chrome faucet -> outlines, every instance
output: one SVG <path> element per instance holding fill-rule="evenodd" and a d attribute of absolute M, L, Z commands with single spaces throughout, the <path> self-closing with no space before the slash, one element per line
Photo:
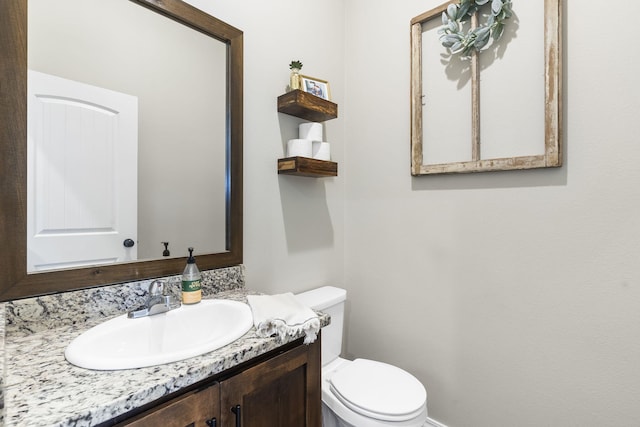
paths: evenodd
<path fill-rule="evenodd" d="M 164 294 L 165 282 L 161 280 L 154 280 L 149 286 L 149 296 L 145 305 L 128 313 L 128 318 L 138 318 L 163 313 L 180 307 L 181 305 L 180 301 L 172 295 Z"/>

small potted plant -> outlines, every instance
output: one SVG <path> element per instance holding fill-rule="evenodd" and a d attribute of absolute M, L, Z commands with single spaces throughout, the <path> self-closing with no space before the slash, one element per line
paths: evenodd
<path fill-rule="evenodd" d="M 299 60 L 294 60 L 288 65 L 291 71 L 290 80 L 290 90 L 300 89 L 300 77 L 299 73 L 303 65 Z"/>

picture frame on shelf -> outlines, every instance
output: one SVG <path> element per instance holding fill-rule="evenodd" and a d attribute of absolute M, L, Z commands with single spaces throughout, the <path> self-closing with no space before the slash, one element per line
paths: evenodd
<path fill-rule="evenodd" d="M 329 82 L 325 80 L 315 78 L 303 75 L 300 75 L 301 89 L 303 91 L 319 97 L 326 100 L 331 100 L 330 93 Z"/>

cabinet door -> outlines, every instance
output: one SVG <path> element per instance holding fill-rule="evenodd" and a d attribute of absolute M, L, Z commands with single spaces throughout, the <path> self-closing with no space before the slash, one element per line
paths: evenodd
<path fill-rule="evenodd" d="M 137 427 L 220 427 L 219 414 L 219 407 L 220 391 L 219 384 L 216 383 L 204 389 L 188 393 L 157 407 L 152 409 L 118 425 L 118 426 Z"/>
<path fill-rule="evenodd" d="M 321 427 L 321 398 L 320 379 L 321 375 L 320 354 L 320 338 L 312 345 L 301 345 L 251 368 L 221 383 L 221 419 L 224 427 Z"/>

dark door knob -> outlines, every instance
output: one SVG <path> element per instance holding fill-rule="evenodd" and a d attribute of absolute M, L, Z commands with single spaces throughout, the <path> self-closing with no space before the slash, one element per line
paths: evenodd
<path fill-rule="evenodd" d="M 133 247 L 135 244 L 134 240 L 128 238 L 124 240 L 123 245 L 128 248 Z"/>

